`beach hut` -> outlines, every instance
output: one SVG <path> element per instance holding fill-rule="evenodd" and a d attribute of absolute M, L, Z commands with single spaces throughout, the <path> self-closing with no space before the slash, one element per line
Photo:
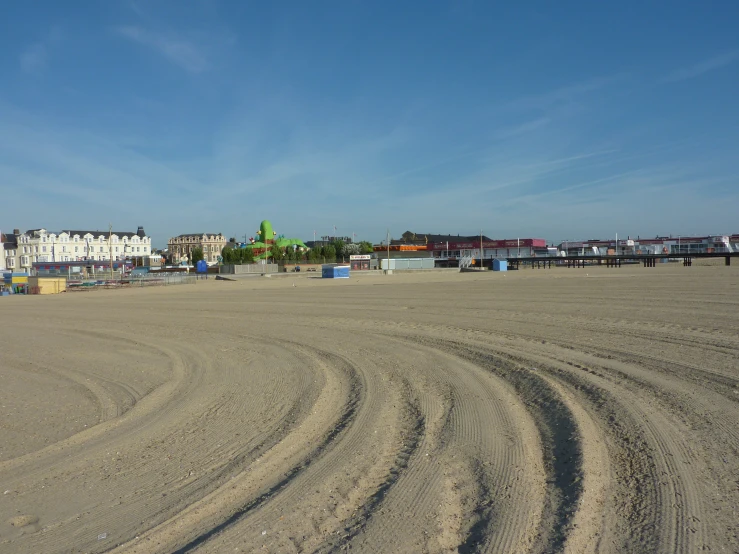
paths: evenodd
<path fill-rule="evenodd" d="M 1 286 L 0 284 L 0 288 L 5 294 L 22 293 L 27 293 L 28 281 L 28 274 L 24 272 L 8 272 L 3 274 L 3 281 Z"/>
<path fill-rule="evenodd" d="M 349 278 L 350 274 L 350 266 L 346 265 L 330 264 L 323 264 L 322 267 L 322 278 Z"/>
<path fill-rule="evenodd" d="M 493 271 L 507 271 L 507 261 L 505 260 L 494 259 L 493 262 Z"/>
<path fill-rule="evenodd" d="M 67 287 L 67 281 L 66 277 L 58 277 L 28 277 L 28 283 L 31 294 L 37 294 L 44 295 L 61 293 L 66 291 Z"/>

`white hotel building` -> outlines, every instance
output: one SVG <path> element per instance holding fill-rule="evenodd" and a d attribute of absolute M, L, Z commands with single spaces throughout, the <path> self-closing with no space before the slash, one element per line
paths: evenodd
<path fill-rule="evenodd" d="M 57 233 L 41 229 L 30 230 L 17 236 L 17 246 L 12 260 L 6 258 L 6 268 L 21 271 L 31 268 L 34 262 L 94 261 L 109 261 L 112 257 L 113 261 L 129 258 L 151 256 L 151 238 L 146 235 L 142 226 L 135 232 L 120 232 L 63 230 Z"/>

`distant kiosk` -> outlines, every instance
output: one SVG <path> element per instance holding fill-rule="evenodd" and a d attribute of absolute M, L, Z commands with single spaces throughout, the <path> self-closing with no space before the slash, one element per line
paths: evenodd
<path fill-rule="evenodd" d="M 350 266 L 346 265 L 332 264 L 323 264 L 322 267 L 322 278 L 328 278 L 332 279 L 343 278 L 350 278 Z"/>
<path fill-rule="evenodd" d="M 206 280 L 207 278 L 207 272 L 208 268 L 207 263 L 205 260 L 199 260 L 196 264 L 196 273 L 199 275 L 205 275 Z"/>

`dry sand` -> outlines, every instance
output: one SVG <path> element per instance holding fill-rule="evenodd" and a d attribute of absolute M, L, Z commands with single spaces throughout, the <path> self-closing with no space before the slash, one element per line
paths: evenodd
<path fill-rule="evenodd" d="M 534 270 L 481 274 L 439 273 L 353 276 L 349 281 L 329 281 L 301 275 L 134 290 L 70 293 L 53 297 L 0 298 L 0 553 L 140 552 L 574 552 L 678 553 L 739 552 L 739 268 L 673 266 Z"/>

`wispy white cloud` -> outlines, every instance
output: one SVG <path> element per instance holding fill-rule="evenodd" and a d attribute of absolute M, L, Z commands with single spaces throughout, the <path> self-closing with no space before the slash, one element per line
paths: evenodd
<path fill-rule="evenodd" d="M 19 63 L 23 72 L 30 75 L 40 75 L 47 67 L 49 62 L 51 50 L 61 42 L 63 34 L 59 26 L 54 26 L 50 30 L 42 39 L 29 45 L 19 56 Z"/>
<path fill-rule="evenodd" d="M 706 73 L 733 63 L 739 59 L 739 50 L 733 50 L 728 52 L 718 55 L 693 65 L 684 67 L 674 71 L 664 76 L 660 81 L 663 83 L 671 83 L 683 81 L 695 78 Z"/>
<path fill-rule="evenodd" d="M 19 60 L 21 68 L 25 73 L 35 75 L 40 73 L 46 68 L 48 59 L 48 51 L 46 45 L 42 42 L 37 42 L 28 47 L 20 56 Z"/>
<path fill-rule="evenodd" d="M 139 26 L 122 26 L 115 29 L 117 34 L 131 41 L 151 48 L 169 61 L 190 72 L 197 73 L 205 71 L 209 66 L 209 62 L 203 48 L 189 41 L 170 35 L 149 30 Z"/>
<path fill-rule="evenodd" d="M 562 194 L 576 190 L 594 187 L 603 185 L 625 177 L 638 175 L 642 170 L 632 170 L 609 176 L 563 187 L 545 190 L 534 194 L 528 194 L 518 197 L 510 199 L 507 203 L 512 203 L 524 200 L 531 200 L 549 196 Z"/>
<path fill-rule="evenodd" d="M 516 137 L 536 130 L 550 123 L 551 119 L 546 117 L 525 122 L 515 126 L 498 130 L 492 134 L 491 142 L 481 147 L 476 147 L 448 156 L 437 159 L 433 162 L 412 167 L 393 174 L 384 176 L 364 185 L 369 186 L 384 182 L 391 181 L 403 177 L 433 169 L 479 155 L 491 151 L 497 142 Z"/>
<path fill-rule="evenodd" d="M 628 75 L 624 73 L 619 73 L 611 75 L 593 78 L 581 81 L 552 90 L 540 93 L 531 94 L 514 100 L 508 103 L 505 107 L 509 109 L 545 109 L 557 104 L 566 103 L 571 102 L 586 94 L 600 90 L 610 85 L 613 85 L 625 79 Z"/>

